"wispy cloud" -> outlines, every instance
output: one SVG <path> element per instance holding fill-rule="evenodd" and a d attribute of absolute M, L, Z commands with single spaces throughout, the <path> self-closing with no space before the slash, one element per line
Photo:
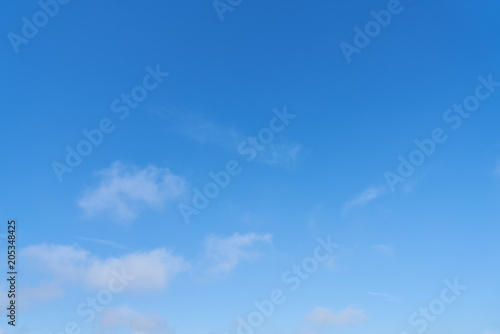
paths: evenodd
<path fill-rule="evenodd" d="M 393 247 L 389 245 L 379 244 L 378 245 L 374 245 L 373 248 L 376 251 L 382 253 L 386 255 L 391 255 L 391 256 L 395 254 L 395 251 Z"/>
<path fill-rule="evenodd" d="M 412 193 L 427 177 L 428 173 L 428 169 L 424 169 L 417 175 L 415 175 L 410 178 L 405 180 L 404 184 L 402 186 L 402 193 L 406 195 Z"/>
<path fill-rule="evenodd" d="M 82 237 L 78 237 L 76 238 L 81 240 L 98 243 L 114 247 L 120 249 L 127 249 L 129 248 L 115 242 L 101 239 L 89 238 Z"/>
<path fill-rule="evenodd" d="M 98 173 L 101 179 L 98 186 L 86 190 L 82 198 L 79 199 L 78 204 L 89 216 L 104 214 L 118 221 L 130 221 L 136 218 L 141 210 L 150 209 L 162 209 L 167 202 L 180 198 L 185 190 L 185 182 L 183 178 L 172 173 L 167 169 L 154 166 L 149 166 L 143 169 L 131 166 L 126 166 L 119 162 L 115 162 L 108 168 L 103 170 Z"/>
<path fill-rule="evenodd" d="M 165 111 L 155 110 L 154 112 L 162 118 L 173 120 L 174 124 L 172 130 L 188 138 L 201 145 L 215 145 L 236 153 L 238 145 L 243 141 L 248 140 L 249 135 L 238 129 L 235 125 L 223 124 L 210 119 L 201 113 L 184 108 Z M 279 142 L 277 139 L 272 143 L 267 144 L 263 150 L 258 152 L 258 156 L 255 160 L 256 162 L 272 166 L 279 166 L 287 168 L 293 168 L 296 164 L 303 150 L 302 144 L 290 143 Z"/>
<path fill-rule="evenodd" d="M 350 210 L 358 206 L 366 205 L 368 203 L 378 198 L 382 195 L 388 191 L 385 187 L 377 187 L 371 186 L 353 199 L 354 200 L 347 201 L 344 205 L 344 210 L 345 212 Z"/>
<path fill-rule="evenodd" d="M 269 165 L 277 165 L 290 168 L 295 166 L 302 150 L 302 145 L 296 144 L 269 144 L 261 154 L 257 160 L 261 163 Z"/>
<path fill-rule="evenodd" d="M 201 145 L 217 145 L 229 150 L 232 150 L 243 137 L 243 134 L 237 132 L 234 125 L 223 125 L 214 121 L 208 116 L 188 108 L 169 109 L 168 111 L 155 108 L 152 112 L 158 115 L 161 119 L 168 120 L 172 131 L 177 133 Z"/>
<path fill-rule="evenodd" d="M 367 292 L 367 294 L 378 297 L 380 297 L 386 301 L 391 302 L 399 302 L 400 300 L 399 298 L 386 294 L 379 293 L 373 292 Z"/>
<path fill-rule="evenodd" d="M 366 319 L 365 311 L 361 309 L 357 309 L 355 306 L 351 305 L 346 308 L 340 312 L 337 313 L 332 310 L 328 308 L 317 306 L 306 316 L 306 320 L 313 325 L 322 326 L 335 326 L 353 324 L 359 323 L 365 321 Z"/>
<path fill-rule="evenodd" d="M 229 237 L 221 237 L 214 235 L 209 236 L 205 242 L 205 256 L 208 261 L 208 267 L 207 271 L 209 274 L 216 275 L 227 274 L 242 261 L 247 260 L 252 260 L 256 258 L 260 255 L 258 247 L 264 244 L 272 244 L 272 234 L 260 234 L 250 233 L 241 235 L 236 233 Z"/>

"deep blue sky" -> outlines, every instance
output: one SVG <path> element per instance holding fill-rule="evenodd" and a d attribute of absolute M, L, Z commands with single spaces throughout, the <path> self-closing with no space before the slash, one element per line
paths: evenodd
<path fill-rule="evenodd" d="M 499 309 L 498 233 L 500 186 L 500 86 L 499 3 L 492 1 L 402 1 L 386 27 L 347 62 L 339 45 L 343 42 L 354 45 L 355 27 L 364 28 L 373 18 L 370 11 L 386 10 L 390 1 L 317 2 L 293 1 L 243 1 L 220 19 L 211 1 L 172 2 L 160 1 L 72 1 L 59 7 L 58 12 L 28 42 L 12 47 L 9 32 L 22 36 L 23 16 L 32 21 L 41 6 L 35 1 L 1 3 L 2 55 L 1 178 L 3 218 L 17 217 L 21 296 L 18 324 L 14 330 L 2 320 L 0 333 L 59 333 L 73 320 L 84 333 L 237 333 L 236 319 L 254 312 L 253 301 L 267 299 L 274 288 L 284 290 L 287 299 L 255 333 L 416 333 L 422 327 L 409 320 L 415 312 L 430 305 L 455 278 L 468 288 L 424 329 L 426 333 L 500 334 Z M 108 286 L 110 270 L 121 266 L 144 276 L 117 295 L 89 324 L 74 309 Z M 209 173 L 223 170 L 234 159 L 241 169 L 209 204 L 185 223 L 178 205 L 192 205 L 193 194 L 211 181 Z M 294 292 L 282 280 L 283 273 L 314 254 L 319 238 L 329 237 L 341 246 Z M 399 155 L 407 159 L 417 147 L 414 141 L 428 139 L 437 127 L 448 137 L 393 191 L 386 181 L 386 172 L 398 173 Z M 53 163 L 66 164 L 67 145 L 73 149 L 85 138 L 81 131 L 96 129 L 104 118 L 115 126 L 79 165 L 57 179 Z M 148 67 L 170 73 L 123 121 L 110 105 L 142 83 Z M 257 135 L 283 110 L 295 116 L 250 163 L 237 147 Z M 478 92 L 488 95 L 456 130 L 444 117 L 449 109 Z M 6 227 L 1 242 L 6 246 Z M 493 85 L 483 85 L 490 77 Z"/>

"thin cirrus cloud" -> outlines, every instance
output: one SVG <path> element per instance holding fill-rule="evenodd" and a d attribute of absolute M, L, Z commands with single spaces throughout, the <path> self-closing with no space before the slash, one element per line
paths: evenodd
<path fill-rule="evenodd" d="M 389 245 L 379 244 L 373 246 L 373 249 L 378 252 L 383 254 L 391 256 L 395 254 L 395 251 L 393 247 Z"/>
<path fill-rule="evenodd" d="M 164 334 L 168 334 L 169 332 L 168 326 L 164 319 L 161 316 L 153 314 L 143 314 L 131 308 L 127 305 L 123 305 L 116 307 L 108 308 L 104 310 L 100 323 L 100 327 L 103 328 L 113 330 L 120 328 L 126 328 L 133 331 L 133 333 Z"/>
<path fill-rule="evenodd" d="M 285 167 L 294 167 L 296 164 L 302 151 L 302 145 L 296 144 L 269 144 L 261 154 L 258 159 L 259 162 L 269 165 L 277 165 Z"/>
<path fill-rule="evenodd" d="M 128 247 L 122 245 L 112 241 L 94 238 L 78 237 L 76 238 L 78 239 L 90 242 L 97 243 L 113 247 L 120 249 L 128 249 Z"/>
<path fill-rule="evenodd" d="M 332 310 L 328 308 L 317 306 L 306 316 L 306 320 L 311 324 L 317 326 L 336 326 L 343 325 L 356 324 L 362 322 L 366 320 L 366 316 L 364 310 L 359 309 L 352 305 L 337 313 Z"/>
<path fill-rule="evenodd" d="M 154 112 L 164 119 L 173 118 L 177 124 L 174 126 L 174 130 L 196 142 L 201 145 L 214 145 L 222 147 L 227 150 L 237 152 L 238 145 L 244 141 L 248 140 L 249 136 L 245 134 L 234 126 L 224 125 L 208 119 L 202 114 L 185 108 L 181 110 L 179 109 L 167 111 L 156 110 Z M 277 138 L 271 143 L 264 145 L 262 151 L 259 150 L 256 162 L 273 166 L 279 166 L 287 168 L 293 168 L 296 164 L 303 151 L 302 145 L 287 143 L 279 143 Z"/>
<path fill-rule="evenodd" d="M 240 234 L 236 233 L 228 237 L 223 237 L 211 235 L 205 239 L 205 256 L 208 264 L 207 273 L 214 275 L 222 275 L 227 274 L 235 268 L 240 262 L 245 261 L 254 260 L 260 256 L 258 249 L 260 246 L 272 243 L 272 234 L 258 234 L 254 233 Z"/>
<path fill-rule="evenodd" d="M 163 248 L 155 249 L 151 251 L 130 253 L 120 257 L 112 257 L 101 259 L 78 247 L 59 245 L 39 244 L 24 248 L 21 254 L 32 270 L 53 275 L 53 280 L 61 284 L 68 282 L 81 284 L 89 288 L 107 288 L 114 276 L 113 271 L 132 277 L 128 283 L 127 290 L 136 291 L 156 291 L 166 289 L 176 276 L 190 268 L 190 264 L 181 257 L 175 255 Z"/>
<path fill-rule="evenodd" d="M 132 166 L 127 166 L 119 162 L 115 162 L 110 167 L 99 172 L 100 180 L 98 186 L 86 190 L 83 196 L 78 200 L 78 204 L 89 216 L 93 216 L 102 214 L 118 221 L 131 221 L 138 217 L 139 213 L 144 210 L 151 209 L 162 209 L 166 203 L 180 198 L 184 193 L 186 189 L 185 182 L 183 178 L 172 173 L 168 169 L 156 167 L 151 165 L 142 169 Z"/>
<path fill-rule="evenodd" d="M 377 187 L 371 186 L 357 196 L 352 200 L 348 201 L 344 204 L 344 212 L 348 211 L 356 207 L 365 205 L 381 196 L 386 193 L 387 189 L 383 187 Z"/>
<path fill-rule="evenodd" d="M 226 149 L 232 149 L 237 145 L 238 139 L 242 136 L 236 130 L 234 126 L 228 127 L 217 123 L 211 120 L 204 118 L 202 114 L 190 111 L 188 112 L 183 112 L 179 114 L 180 121 L 176 128 L 176 131 L 201 145 L 217 145 Z"/>

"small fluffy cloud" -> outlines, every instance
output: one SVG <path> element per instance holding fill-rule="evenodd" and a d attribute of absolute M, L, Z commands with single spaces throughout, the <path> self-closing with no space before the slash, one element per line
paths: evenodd
<path fill-rule="evenodd" d="M 104 214 L 118 221 L 130 221 L 136 218 L 141 210 L 150 209 L 162 209 L 167 202 L 177 199 L 185 193 L 185 182 L 183 178 L 172 173 L 167 169 L 151 166 L 141 169 L 134 167 L 125 166 L 119 162 L 115 162 L 108 168 L 97 173 L 101 179 L 99 185 L 94 188 L 87 189 L 82 198 L 78 199 L 78 204 L 89 216 Z"/>
<path fill-rule="evenodd" d="M 209 262 L 208 273 L 217 275 L 221 274 L 225 274 L 229 272 L 242 261 L 254 259 L 259 256 L 259 252 L 255 249 L 262 244 L 272 244 L 272 234 L 260 234 L 250 233 L 241 235 L 237 233 L 233 235 L 225 238 L 213 235 L 209 236 L 205 242 L 205 254 Z"/>
<path fill-rule="evenodd" d="M 161 316 L 157 315 L 142 314 L 132 309 L 126 305 L 123 306 L 105 309 L 99 324 L 103 327 L 111 329 L 122 328 L 132 329 L 134 334 L 165 334 L 169 333 L 168 326 Z"/>
<path fill-rule="evenodd" d="M 189 269 L 189 263 L 182 258 L 174 255 L 162 248 L 143 253 L 139 252 L 127 254 L 121 257 L 112 257 L 103 259 L 93 256 L 85 250 L 71 246 L 41 244 L 27 247 L 21 253 L 30 267 L 41 272 L 49 273 L 54 276 L 54 280 L 65 282 L 80 283 L 91 288 L 107 288 L 116 273 L 123 273 L 123 275 L 133 277 L 128 284 L 127 289 L 143 291 L 155 291 L 165 289 L 178 274 Z"/>
<path fill-rule="evenodd" d="M 311 313 L 306 316 L 306 320 L 313 325 L 322 326 L 335 326 L 342 325 L 355 324 L 366 320 L 365 312 L 361 309 L 358 309 L 351 305 L 346 308 L 339 313 L 334 313 L 331 309 L 317 306 L 313 309 Z"/>
<path fill-rule="evenodd" d="M 355 198 L 353 200 L 349 201 L 344 204 L 344 211 L 347 211 L 352 209 L 355 207 L 364 205 L 378 198 L 386 192 L 386 188 L 382 187 L 377 187 L 371 186 L 360 194 Z"/>

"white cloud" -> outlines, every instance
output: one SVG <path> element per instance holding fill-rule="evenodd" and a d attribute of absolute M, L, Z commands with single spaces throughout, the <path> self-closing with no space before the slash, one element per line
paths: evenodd
<path fill-rule="evenodd" d="M 377 187 L 371 186 L 360 194 L 355 198 L 353 200 L 349 201 L 344 204 L 344 211 L 347 211 L 355 207 L 364 205 L 376 199 L 382 195 L 386 192 L 386 188 L 382 187 Z"/>
<path fill-rule="evenodd" d="M 112 276 L 111 271 L 114 270 L 120 271 L 120 268 L 125 268 L 125 272 L 134 277 L 127 289 L 136 290 L 162 290 L 168 287 L 171 281 L 180 273 L 189 269 L 189 264 L 181 257 L 174 256 L 165 249 L 158 249 L 145 253 L 132 253 L 120 258 L 110 258 L 103 261 L 95 259 L 87 270 L 85 276 L 85 283 L 89 286 L 98 288 L 107 286 Z"/>
<path fill-rule="evenodd" d="M 22 255 L 33 269 L 52 274 L 55 281 L 67 281 L 80 283 L 91 288 L 107 288 L 109 283 L 114 278 L 113 271 L 135 277 L 128 284 L 127 289 L 145 291 L 151 290 L 155 291 L 165 289 L 178 274 L 189 269 L 189 264 L 181 257 L 175 256 L 163 248 L 142 253 L 138 252 L 127 254 L 121 257 L 113 257 L 102 259 L 91 255 L 85 250 L 71 246 L 41 244 L 27 247 L 22 251 Z"/>
<path fill-rule="evenodd" d="M 141 210 L 148 209 L 161 209 L 169 201 L 177 199 L 185 193 L 185 182 L 183 178 L 173 174 L 167 169 L 150 166 L 143 169 L 125 166 L 119 162 L 114 162 L 109 169 L 102 170 L 98 174 L 101 178 L 99 185 L 94 188 L 86 190 L 84 196 L 78 200 L 78 205 L 90 216 L 101 214 L 105 214 L 118 221 L 130 221 L 136 218 Z"/>
<path fill-rule="evenodd" d="M 27 260 L 24 261 L 31 261 L 31 267 L 52 273 L 58 277 L 63 277 L 67 280 L 76 281 L 80 279 L 83 273 L 82 269 L 88 266 L 90 253 L 82 249 L 70 246 L 47 244 L 40 244 L 38 245 L 28 246 L 21 251 L 22 256 Z"/>
<path fill-rule="evenodd" d="M 208 273 L 217 275 L 220 274 L 225 274 L 229 272 L 243 260 L 252 260 L 259 256 L 259 253 L 254 249 L 261 244 L 272 244 L 272 234 L 260 234 L 250 233 L 242 235 L 235 233 L 234 235 L 225 238 L 213 235 L 209 236 L 205 242 L 205 254 L 209 261 Z"/>
<path fill-rule="evenodd" d="M 351 305 L 346 308 L 338 313 L 333 312 L 331 309 L 317 306 L 313 309 L 311 313 L 306 316 L 306 320 L 308 320 L 311 324 L 315 325 L 324 326 L 334 326 L 351 324 L 355 324 L 366 320 L 365 312 L 361 309 L 357 309 Z"/>
<path fill-rule="evenodd" d="M 164 334 L 169 333 L 168 326 L 161 316 L 157 315 L 142 314 L 132 309 L 126 305 L 123 306 L 105 309 L 99 324 L 105 328 L 125 328 L 134 330 L 133 334 L 154 334 L 152 333 Z"/>

